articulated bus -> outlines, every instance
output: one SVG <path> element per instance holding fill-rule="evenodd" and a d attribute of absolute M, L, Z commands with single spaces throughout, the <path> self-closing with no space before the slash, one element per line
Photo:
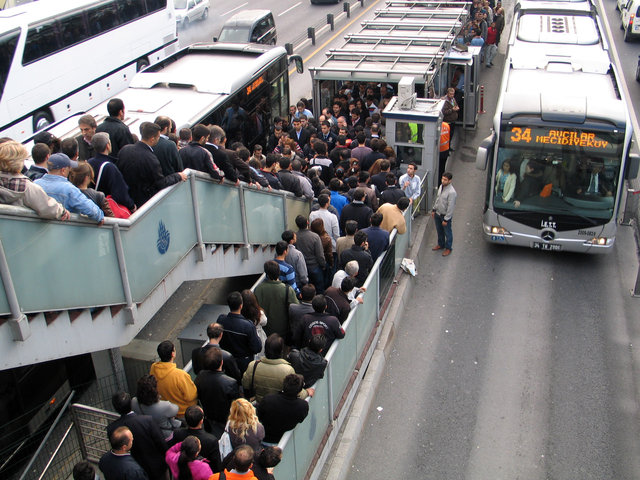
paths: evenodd
<path fill-rule="evenodd" d="M 265 147 L 274 116 L 287 117 L 289 102 L 289 61 L 295 61 L 298 71 L 302 72 L 302 59 L 296 55 L 288 58 L 285 48 L 254 44 L 232 44 L 212 43 L 189 46 L 137 74 L 127 89 L 115 95 L 124 101 L 126 115 L 125 122 L 133 133 L 138 134 L 140 123 L 147 121 L 154 121 L 157 116 L 164 115 L 172 118 L 178 128 L 191 127 L 199 123 L 221 125 L 225 130 L 229 144 L 240 140 L 249 148 L 260 142 Z M 61 139 L 78 135 L 78 114 L 48 129 L 52 133 Z M 87 112 L 95 117 L 99 125 L 107 115 L 106 101 Z"/>
<path fill-rule="evenodd" d="M 488 169 L 483 218 L 484 238 L 492 243 L 523 246 L 541 250 L 603 253 L 611 251 L 615 241 L 617 213 L 621 202 L 625 178 L 633 178 L 637 174 L 638 157 L 629 153 L 632 129 L 626 102 L 621 95 L 616 68 L 610 61 L 607 44 L 602 37 L 598 16 L 588 9 L 581 13 L 548 7 L 547 11 L 536 9 L 521 11 L 514 22 L 491 136 L 483 141 L 477 152 L 476 164 L 479 169 Z M 530 5 L 542 5 L 544 2 L 525 2 Z"/>
<path fill-rule="evenodd" d="M 0 136 L 7 136 L 21 141 L 53 122 L 61 120 L 72 114 L 89 108 L 127 87 L 136 72 L 149 65 L 163 59 L 177 50 L 177 39 L 173 0 L 41 0 L 0 12 Z"/>

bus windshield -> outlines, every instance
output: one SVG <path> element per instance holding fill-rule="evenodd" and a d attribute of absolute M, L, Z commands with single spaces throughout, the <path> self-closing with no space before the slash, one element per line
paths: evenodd
<path fill-rule="evenodd" d="M 573 216 L 600 221 L 612 218 L 617 193 L 624 139 L 624 132 L 617 131 L 528 125 L 522 126 L 510 123 L 503 125 L 499 140 L 499 151 L 495 169 L 493 195 L 494 208 L 504 215 L 522 220 L 525 212 Z"/>

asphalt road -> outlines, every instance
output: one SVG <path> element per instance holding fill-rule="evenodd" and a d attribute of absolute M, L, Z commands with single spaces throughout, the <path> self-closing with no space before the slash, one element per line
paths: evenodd
<path fill-rule="evenodd" d="M 210 14 L 206 20 L 193 22 L 187 29 L 180 29 L 178 33 L 180 45 L 184 46 L 197 42 L 207 42 L 218 36 L 225 21 L 239 11 L 247 9 L 263 9 L 272 10 L 278 33 L 278 46 L 293 42 L 302 35 L 304 35 L 308 26 L 313 26 L 326 17 L 326 14 L 342 12 L 342 2 L 335 4 L 312 5 L 309 0 L 289 0 L 278 2 L 271 0 L 242 0 L 236 1 L 226 0 L 216 1 L 212 0 Z"/>
<path fill-rule="evenodd" d="M 430 250 L 436 235 L 431 225 L 421 254 L 420 271 L 413 290 L 413 304 L 404 313 L 357 452 L 347 475 L 349 479 L 400 478 L 492 480 L 501 479 L 639 479 L 640 473 L 638 431 L 638 347 L 640 300 L 630 296 L 637 274 L 638 263 L 633 229 L 620 227 L 615 250 L 608 256 L 586 256 L 570 254 L 544 254 L 532 250 L 488 245 L 481 237 L 481 209 L 486 176 L 473 165 L 474 150 L 489 130 L 501 69 L 484 70 L 482 79 L 486 92 L 485 109 L 476 132 L 467 132 L 449 164 L 459 196 L 453 221 L 454 251 L 447 259 Z"/>

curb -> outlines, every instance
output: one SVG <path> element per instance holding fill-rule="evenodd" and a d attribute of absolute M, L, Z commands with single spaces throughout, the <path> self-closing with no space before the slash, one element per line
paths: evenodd
<path fill-rule="evenodd" d="M 405 304 L 411 297 L 414 285 L 411 275 L 403 274 L 400 278 L 394 297 L 382 321 L 383 325 L 379 339 L 365 373 L 349 412 L 348 417 L 330 456 L 330 463 L 324 466 L 323 470 L 328 470 L 325 476 L 320 476 L 326 480 L 345 480 L 350 472 L 350 465 L 358 447 L 363 428 L 385 369 L 387 358 L 392 348 L 396 330 L 400 325 Z M 430 217 L 425 215 L 416 221 L 418 225 L 412 246 L 409 251 L 408 257 L 413 259 L 419 269 L 419 259 L 420 249 L 425 237 Z"/>

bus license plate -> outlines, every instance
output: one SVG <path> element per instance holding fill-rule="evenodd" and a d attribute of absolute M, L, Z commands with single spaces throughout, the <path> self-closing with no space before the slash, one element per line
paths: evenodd
<path fill-rule="evenodd" d="M 562 245 L 558 244 L 539 242 L 534 242 L 533 244 L 533 248 L 536 249 L 544 250 L 549 251 L 558 251 L 562 250 Z"/>

